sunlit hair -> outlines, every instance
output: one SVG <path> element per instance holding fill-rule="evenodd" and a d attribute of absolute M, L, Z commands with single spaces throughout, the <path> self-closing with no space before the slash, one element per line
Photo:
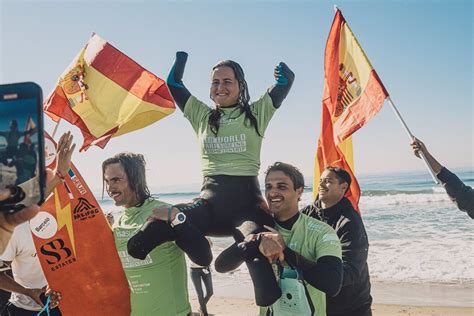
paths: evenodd
<path fill-rule="evenodd" d="M 268 167 L 265 173 L 266 177 L 268 177 L 269 172 L 279 171 L 283 172 L 286 175 L 291 179 L 294 187 L 294 191 L 300 188 L 304 188 L 304 177 L 302 173 L 300 172 L 298 168 L 289 164 L 281 162 L 275 162 L 274 164 Z"/>
<path fill-rule="evenodd" d="M 239 86 L 239 92 L 237 104 L 241 111 L 241 113 L 245 113 L 246 121 L 248 120 L 251 126 L 255 128 L 257 134 L 262 137 L 258 129 L 257 121 L 255 117 L 252 113 L 250 107 L 250 98 L 248 90 L 247 82 L 246 82 L 243 70 L 239 64 L 231 60 L 226 60 L 218 62 L 213 68 L 213 71 L 220 67 L 228 67 L 232 69 Z M 211 110 L 211 114 L 209 118 L 209 125 L 212 132 L 217 136 L 219 128 L 219 122 L 221 115 L 221 110 L 217 107 Z"/>
<path fill-rule="evenodd" d="M 145 169 L 146 163 L 143 155 L 127 152 L 117 153 L 114 157 L 109 158 L 102 163 L 103 185 L 102 196 L 103 196 L 105 184 L 105 171 L 106 167 L 112 164 L 119 163 L 122 165 L 127 176 L 128 184 L 137 197 L 138 203 L 138 207 L 142 205 L 151 195 L 146 182 L 146 173 Z"/>
<path fill-rule="evenodd" d="M 343 183 L 347 183 L 348 185 L 346 190 L 345 193 L 347 193 L 347 192 L 350 188 L 352 180 L 350 175 L 345 169 L 338 167 L 331 166 L 327 166 L 324 170 L 327 170 L 334 173 L 340 184 Z"/>

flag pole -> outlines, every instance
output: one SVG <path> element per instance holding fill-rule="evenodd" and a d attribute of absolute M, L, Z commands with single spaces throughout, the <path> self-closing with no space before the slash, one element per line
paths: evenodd
<path fill-rule="evenodd" d="M 51 136 L 51 138 L 55 139 L 54 138 L 58 128 L 61 121 L 61 119 L 59 119 L 55 126 Z"/>
<path fill-rule="evenodd" d="M 388 95 L 387 100 L 398 119 L 399 119 L 410 139 L 410 142 L 414 140 L 414 135 L 413 135 L 403 119 L 400 114 L 400 113 L 393 102 L 390 96 L 389 97 Z M 434 171 L 431 166 L 428 162 L 423 152 L 419 150 L 419 153 L 426 166 L 432 177 L 434 182 L 439 185 L 439 182 L 436 176 Z"/>

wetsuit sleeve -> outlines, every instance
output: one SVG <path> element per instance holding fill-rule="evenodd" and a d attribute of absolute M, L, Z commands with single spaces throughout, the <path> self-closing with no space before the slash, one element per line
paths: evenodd
<path fill-rule="evenodd" d="M 461 211 L 467 212 L 470 217 L 474 219 L 474 189 L 469 186 L 467 186 L 454 174 L 447 169 L 443 167 L 437 176 L 442 183 L 446 190 L 450 198 L 457 206 Z"/>
<path fill-rule="evenodd" d="M 281 62 L 275 67 L 274 75 L 276 80 L 275 84 L 270 87 L 268 91 L 273 103 L 275 109 L 279 108 L 284 100 L 288 94 L 294 81 L 295 75 L 285 63 Z"/>
<path fill-rule="evenodd" d="M 180 110 L 184 112 L 185 105 L 191 95 L 190 93 L 184 85 L 182 81 L 184 71 L 187 60 L 188 54 L 185 52 L 177 52 L 175 61 L 171 69 L 167 78 L 167 84 L 170 91 L 174 99 Z"/>
<path fill-rule="evenodd" d="M 302 272 L 303 278 L 307 282 L 314 287 L 325 293 L 331 297 L 337 295 L 341 287 L 343 278 L 343 267 L 342 260 L 335 256 L 322 256 L 316 261 L 310 260 L 299 254 L 287 247 L 284 249 L 285 261 L 294 268 Z"/>
<path fill-rule="evenodd" d="M 368 239 L 365 230 L 362 225 L 361 221 L 359 225 L 356 221 L 350 220 L 345 223 L 337 230 L 340 234 L 339 238 L 341 243 L 344 274 L 343 286 L 349 286 L 359 281 L 364 274 L 366 268 L 368 253 Z"/>

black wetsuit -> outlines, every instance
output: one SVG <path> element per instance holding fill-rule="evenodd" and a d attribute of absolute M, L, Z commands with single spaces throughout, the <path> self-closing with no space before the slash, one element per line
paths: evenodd
<path fill-rule="evenodd" d="M 204 177 L 200 199 L 196 202 L 185 205 L 175 205 L 187 215 L 187 221 L 204 235 L 215 236 L 233 236 L 237 243 L 242 242 L 246 235 L 261 231 L 263 225 L 274 226 L 273 218 L 263 210 L 264 201 L 260 189 L 257 176 L 211 175 Z M 157 245 L 167 240 L 184 238 L 188 241 L 185 245 L 182 241 L 176 243 L 187 253 L 192 253 L 197 264 L 207 266 L 210 262 L 206 262 L 209 257 L 210 247 L 196 251 L 195 240 L 199 240 L 200 246 L 204 244 L 201 238 L 183 229 L 175 234 L 169 232 L 169 228 L 163 227 L 164 222 L 151 225 L 131 238 L 128 244 L 129 254 L 137 258 L 142 258 Z M 280 297 L 281 292 L 275 279 L 271 266 L 264 256 L 246 261 L 254 286 L 256 302 L 261 306 L 269 306 Z M 186 53 L 178 52 L 173 66 L 167 81 L 171 93 L 178 107 L 183 111 L 191 95 L 182 82 L 182 78 L 187 57 Z M 278 108 L 288 93 L 294 80 L 294 75 L 285 64 L 281 63 L 274 72 L 277 83 L 270 88 L 268 92 L 274 107 Z M 199 258 L 199 253 L 205 254 Z"/>
<path fill-rule="evenodd" d="M 370 293 L 371 287 L 367 261 L 369 244 L 364 225 L 360 216 L 355 210 L 350 201 L 344 197 L 341 201 L 329 208 L 323 209 L 319 201 L 302 209 L 301 212 L 307 215 L 326 223 L 334 228 L 341 242 L 342 250 L 342 258 L 344 266 L 344 276 L 341 290 L 337 296 L 333 297 L 327 297 L 327 316 L 368 316 L 372 315 L 371 310 L 372 298 Z"/>
<path fill-rule="evenodd" d="M 456 203 L 457 207 L 462 211 L 466 212 L 470 217 L 474 219 L 474 189 L 469 186 L 465 185 L 456 175 L 444 167 L 443 167 L 439 173 L 437 174 L 437 178 L 441 181 L 447 192 L 451 200 Z"/>

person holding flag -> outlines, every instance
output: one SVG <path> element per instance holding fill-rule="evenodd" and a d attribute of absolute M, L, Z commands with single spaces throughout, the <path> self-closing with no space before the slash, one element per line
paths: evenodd
<path fill-rule="evenodd" d="M 466 185 L 453 173 L 439 163 L 431 154 L 426 147 L 423 142 L 416 138 L 414 138 L 411 146 L 415 156 L 420 158 L 420 152 L 423 153 L 436 176 L 442 183 L 451 199 L 461 211 L 467 212 L 470 217 L 474 219 L 474 189 Z"/>
<path fill-rule="evenodd" d="M 212 236 L 233 236 L 236 242 L 240 242 L 249 234 L 262 229 L 263 225 L 274 226 L 273 218 L 266 212 L 267 208 L 261 193 L 257 177 L 260 166 L 260 150 L 264 134 L 269 122 L 287 95 L 294 81 L 294 75 L 287 65 L 281 62 L 275 67 L 274 76 L 276 81 L 260 99 L 251 104 L 247 85 L 242 68 L 238 63 L 230 60 L 221 61 L 213 67 L 210 91 L 210 96 L 216 107 L 211 108 L 193 96 L 183 84 L 182 79 L 188 54 L 184 52 L 177 52 L 176 59 L 167 80 L 170 91 L 176 103 L 190 122 L 199 139 L 204 179 L 200 200 L 186 207 L 175 207 L 171 209 L 163 207 L 154 210 L 153 218 L 173 224 L 177 219 L 188 221 L 204 234 Z M 255 295 L 257 306 L 269 306 L 281 296 L 281 292 L 275 280 L 271 267 L 262 255 L 256 259 L 248 259 L 246 262 L 254 284 Z M 129 252 L 135 257 L 142 258 L 157 245 L 165 230 L 160 230 L 153 226 L 148 226 L 157 230 L 153 233 L 140 232 L 129 240 Z M 215 266 L 218 273 L 222 270 L 217 257 Z M 154 235 L 154 241 L 146 240 L 147 235 Z"/>

